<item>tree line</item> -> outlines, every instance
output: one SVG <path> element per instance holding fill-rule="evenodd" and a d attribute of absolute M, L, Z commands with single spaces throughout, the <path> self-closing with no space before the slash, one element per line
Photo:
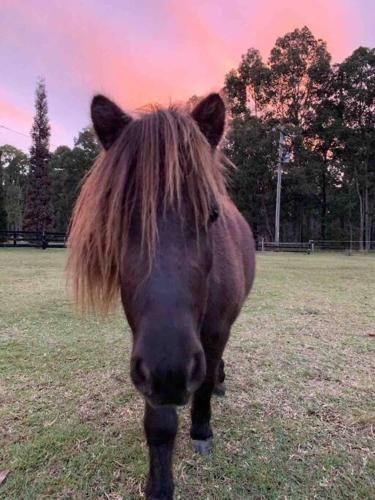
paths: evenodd
<path fill-rule="evenodd" d="M 32 144 L 29 155 L 10 145 L 0 146 L 0 230 L 18 230 L 44 232 L 45 231 L 66 232 L 75 199 L 78 193 L 81 181 L 99 153 L 99 146 L 92 130 L 88 127 L 80 131 L 75 139 L 73 148 L 64 145 L 57 147 L 52 154 L 49 147 L 50 129 L 45 81 L 41 80 L 37 85 L 35 101 L 35 115 L 31 133 Z"/>
<path fill-rule="evenodd" d="M 333 65 L 325 41 L 315 38 L 308 28 L 303 27 L 278 38 L 266 63 L 257 49 L 250 49 L 242 57 L 237 68 L 225 76 L 223 92 L 230 113 L 228 130 L 223 145 L 224 151 L 237 167 L 229 180 L 230 191 L 236 204 L 251 224 L 257 237 L 272 241 L 275 233 L 274 221 L 276 190 L 277 163 L 281 160 L 283 173 L 282 181 L 280 241 L 335 240 L 356 240 L 361 242 L 361 248 L 366 248 L 375 235 L 375 49 L 360 47 L 341 63 Z M 37 84 L 34 125 L 31 132 L 32 144 L 29 156 L 10 145 L 0 147 L 0 228 L 66 231 L 72 209 L 81 181 L 99 152 L 99 146 L 90 128 L 83 129 L 75 139 L 73 148 L 61 145 L 51 154 L 49 150 L 50 132 L 45 84 L 42 80 Z M 189 108 L 200 99 L 194 95 L 187 103 Z M 280 132 L 285 139 L 280 143 Z"/>
<path fill-rule="evenodd" d="M 238 168 L 232 180 L 232 191 L 237 204 L 252 224 L 256 234 L 272 241 L 274 236 L 274 226 L 276 179 L 276 165 L 278 160 L 280 131 L 284 134 L 285 140 L 282 146 L 283 173 L 281 203 L 281 241 L 332 240 L 358 240 L 364 249 L 375 237 L 375 49 L 360 47 L 340 64 L 333 64 L 325 42 L 315 38 L 308 28 L 304 26 L 277 39 L 267 62 L 263 61 L 259 52 L 252 48 L 243 56 L 237 69 L 230 72 L 225 79 L 225 92 L 231 113 L 231 124 L 225 147 L 228 156 Z"/>

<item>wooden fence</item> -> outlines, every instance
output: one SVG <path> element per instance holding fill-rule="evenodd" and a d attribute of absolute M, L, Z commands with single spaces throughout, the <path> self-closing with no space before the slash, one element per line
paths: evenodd
<path fill-rule="evenodd" d="M 0 247 L 34 247 L 43 249 L 50 248 L 64 248 L 66 245 L 66 233 L 48 232 L 13 231 L 0 231 Z"/>
<path fill-rule="evenodd" d="M 257 242 L 257 251 L 294 252 L 303 252 L 308 254 L 323 251 L 340 251 L 348 253 L 364 250 L 375 251 L 375 241 L 371 241 L 366 243 L 362 243 L 358 241 L 345 241 L 311 240 L 307 242 L 281 242 L 277 243 L 273 242 L 268 242 L 263 239 L 259 239 Z"/>
<path fill-rule="evenodd" d="M 361 250 L 361 245 L 359 241 L 329 241 L 311 240 L 307 242 L 280 242 L 278 243 L 265 241 L 261 238 L 257 240 L 257 251 L 294 252 L 312 253 L 322 251 L 343 251 L 349 253 Z M 34 247 L 43 249 L 50 248 L 65 248 L 67 236 L 65 233 L 51 232 L 8 231 L 0 231 L 0 247 Z M 370 241 L 367 246 L 370 251 L 375 251 L 375 241 Z"/>

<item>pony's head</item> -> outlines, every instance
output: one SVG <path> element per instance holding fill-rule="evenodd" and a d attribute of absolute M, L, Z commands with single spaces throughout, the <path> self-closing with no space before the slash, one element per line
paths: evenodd
<path fill-rule="evenodd" d="M 131 365 L 131 375 L 133 382 L 152 404 L 183 404 L 204 379 L 206 363 L 200 337 L 202 322 L 204 318 L 208 293 L 208 281 L 213 255 L 211 228 L 220 215 L 222 199 L 225 194 L 222 159 L 216 149 L 224 130 L 225 110 L 221 96 L 212 93 L 190 113 L 173 107 L 168 109 L 153 108 L 136 118 L 131 117 L 104 96 L 97 96 L 93 99 L 91 111 L 94 128 L 103 147 L 103 152 L 87 175 L 75 207 L 70 229 L 68 269 L 77 301 L 84 309 L 93 307 L 106 313 L 120 291 L 124 310 L 133 333 L 133 349 Z"/>

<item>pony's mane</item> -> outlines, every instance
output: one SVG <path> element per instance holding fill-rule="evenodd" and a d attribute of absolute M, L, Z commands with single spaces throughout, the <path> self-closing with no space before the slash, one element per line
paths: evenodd
<path fill-rule="evenodd" d="M 157 240 L 157 217 L 161 210 L 173 209 L 183 219 L 187 201 L 194 225 L 206 228 L 213 202 L 220 210 L 222 195 L 226 194 L 223 171 L 224 157 L 218 152 L 213 153 L 209 144 L 196 123 L 188 113 L 173 107 L 166 109 L 153 107 L 128 124 L 113 146 L 106 152 L 102 152 L 86 176 L 72 215 L 68 242 L 69 252 L 67 264 L 68 278 L 72 282 L 74 298 L 82 311 L 94 309 L 105 314 L 116 301 L 120 287 L 120 268 L 122 259 L 126 258 L 128 238 L 132 222 L 136 216 L 141 236 L 141 247 L 151 267 Z"/>

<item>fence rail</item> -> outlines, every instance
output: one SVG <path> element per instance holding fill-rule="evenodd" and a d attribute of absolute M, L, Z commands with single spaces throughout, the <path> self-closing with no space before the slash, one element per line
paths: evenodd
<path fill-rule="evenodd" d="M 364 250 L 375 251 L 375 241 L 362 242 L 358 241 L 345 241 L 311 240 L 307 242 L 281 242 L 277 243 L 273 242 L 268 242 L 263 239 L 259 239 L 257 242 L 257 249 L 260 251 L 299 252 L 312 253 L 322 251 L 342 251 L 350 253 L 354 251 L 359 251 Z"/>
<path fill-rule="evenodd" d="M 272 251 L 279 252 L 277 251 L 299 252 L 303 252 L 307 253 L 311 252 L 310 242 L 281 242 L 277 243 L 273 242 L 267 242 L 263 240 L 259 240 L 257 243 L 257 249 L 261 251 Z"/>
<path fill-rule="evenodd" d="M 56 248 L 64 248 L 66 245 L 66 233 L 48 232 L 13 231 L 0 231 L 0 247 L 33 247 L 45 249 L 49 247 Z"/>
<path fill-rule="evenodd" d="M 375 241 L 359 242 L 361 241 L 344 241 L 314 240 L 313 243 L 316 250 L 348 251 L 353 251 L 368 250 L 372 251 L 375 250 Z"/>
<path fill-rule="evenodd" d="M 364 243 L 357 241 L 331 241 L 311 240 L 307 242 L 280 242 L 278 243 L 265 241 L 264 239 L 257 240 L 257 248 L 259 251 L 292 252 L 297 252 L 312 253 L 320 251 L 345 251 L 349 253 L 353 251 L 366 250 L 375 251 L 375 241 Z M 0 231 L 0 247 L 33 247 L 45 249 L 48 248 L 64 248 L 66 245 L 67 234 L 58 232 L 40 232 L 18 231 Z"/>

